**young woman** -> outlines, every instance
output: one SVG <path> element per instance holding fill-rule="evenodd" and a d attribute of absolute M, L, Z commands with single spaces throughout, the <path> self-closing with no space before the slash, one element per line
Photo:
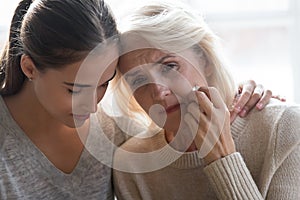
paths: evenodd
<path fill-rule="evenodd" d="M 90 114 L 97 112 L 97 103 L 102 99 L 109 81 L 114 77 L 118 56 L 118 33 L 114 19 L 106 4 L 101 0 L 47 0 L 39 1 L 23 0 L 19 4 L 15 12 L 10 29 L 9 40 L 2 54 L 1 61 L 0 120 L 0 154 L 1 158 L 0 167 L 0 199 L 113 199 L 113 193 L 111 185 L 111 169 L 95 158 L 84 146 L 89 141 L 90 135 L 99 131 L 96 127 L 98 120 Z M 108 129 L 113 134 L 112 123 L 107 117 L 103 117 L 104 129 Z M 80 77 L 77 73 L 81 70 Z"/>
<path fill-rule="evenodd" d="M 134 12 L 121 38 L 123 51 L 119 61 L 119 69 L 123 77 L 117 84 L 119 97 L 123 96 L 127 99 L 119 104 L 123 112 L 135 119 L 139 119 L 140 130 L 145 130 L 127 141 L 116 151 L 114 161 L 114 184 L 118 198 L 135 200 L 140 199 L 270 199 L 300 199 L 300 173 L 299 165 L 300 147 L 300 107 L 289 105 L 274 100 L 262 111 L 252 110 L 245 119 L 239 117 L 230 125 L 230 111 L 235 92 L 232 80 L 223 63 L 217 50 L 215 35 L 211 32 L 203 20 L 187 8 L 177 5 L 173 1 L 172 4 L 157 3 L 149 4 Z M 148 128 L 153 121 L 157 126 L 152 129 Z M 136 134 L 134 129 L 128 129 L 129 134 Z"/>

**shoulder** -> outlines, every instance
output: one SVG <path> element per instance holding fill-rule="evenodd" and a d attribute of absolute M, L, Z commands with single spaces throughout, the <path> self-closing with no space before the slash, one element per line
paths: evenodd
<path fill-rule="evenodd" d="M 280 102 L 276 100 L 272 100 L 262 111 L 255 110 L 249 114 L 249 116 L 245 118 L 248 122 L 248 124 L 252 124 L 252 127 L 257 130 L 260 129 L 269 128 L 269 132 L 270 131 L 274 133 L 276 137 L 280 134 L 285 134 L 285 137 L 300 137 L 300 105 L 296 104 L 291 104 Z"/>
<path fill-rule="evenodd" d="M 271 100 L 270 102 L 263 110 L 259 111 L 255 109 L 253 109 L 245 119 L 250 122 L 254 122 L 258 124 L 263 124 L 265 125 L 270 124 L 277 125 L 282 124 L 280 125 L 285 124 L 287 120 L 291 120 L 291 122 L 299 122 L 300 114 L 300 105 L 294 104 L 290 104 L 278 101 L 279 100 Z"/>
<path fill-rule="evenodd" d="M 237 117 L 235 121 L 233 122 L 231 127 L 233 136 L 236 138 L 242 135 L 246 134 L 250 134 L 251 136 L 256 135 L 255 137 L 265 138 L 266 139 L 266 140 L 277 131 L 279 125 L 282 129 L 286 125 L 285 121 L 292 119 L 296 120 L 299 119 L 299 106 L 285 103 L 275 100 L 271 100 L 269 104 L 262 110 L 260 111 L 256 109 L 251 110 L 251 112 L 244 118 Z M 295 127 L 299 123 L 292 122 Z M 265 137 L 263 137 L 267 135 L 268 138 Z"/>
<path fill-rule="evenodd" d="M 0 148 L 2 147 L 5 140 L 11 129 L 14 128 L 14 124 L 12 123 L 12 119 L 8 112 L 8 110 L 6 106 L 2 97 L 1 95 L 0 98 L 0 132 Z"/>
<path fill-rule="evenodd" d="M 275 138 L 276 136 L 276 144 L 277 150 L 281 152 L 284 148 L 288 151 L 292 151 L 292 150 L 297 148 L 297 147 L 300 143 L 300 106 L 298 105 L 285 105 L 279 115 L 277 119 L 275 128 L 274 132 L 276 133 Z"/>
<path fill-rule="evenodd" d="M 280 102 L 276 100 L 272 100 L 262 111 L 252 110 L 247 117 L 243 118 L 238 118 L 232 125 L 232 134 L 237 138 L 243 136 L 242 138 L 247 139 L 247 141 L 250 137 L 252 141 L 259 141 L 266 144 L 272 153 L 276 153 L 291 152 L 300 142 L 300 106 L 296 104 L 291 104 Z"/>
<path fill-rule="evenodd" d="M 292 152 L 299 151 L 300 139 L 300 106 L 296 104 L 291 104 L 276 102 L 272 102 L 267 106 L 265 111 L 261 113 L 265 117 L 261 123 L 264 123 L 266 117 L 269 118 L 269 122 L 273 123 L 269 140 L 269 146 L 272 150 L 276 163 L 280 163 L 289 156 Z M 300 152 L 297 153 L 300 154 Z"/>
<path fill-rule="evenodd" d="M 300 125 L 300 105 L 296 104 L 292 104 L 284 103 L 276 101 L 272 101 L 263 111 L 259 112 L 264 118 L 264 120 L 262 121 L 269 120 L 278 126 L 275 127 L 279 130 L 283 129 L 284 130 L 289 130 L 294 132 L 299 131 Z"/>

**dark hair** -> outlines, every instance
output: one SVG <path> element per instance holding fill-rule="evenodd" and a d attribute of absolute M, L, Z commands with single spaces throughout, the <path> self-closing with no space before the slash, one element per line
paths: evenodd
<path fill-rule="evenodd" d="M 20 67 L 20 59 L 23 54 L 30 56 L 38 70 L 42 71 L 48 68 L 57 68 L 81 60 L 92 50 L 99 44 L 114 38 L 118 39 L 118 33 L 115 21 L 110 10 L 103 0 L 35 0 L 32 6 L 32 0 L 22 0 L 16 9 L 11 23 L 9 39 L 0 58 L 0 95 L 11 95 L 17 93 L 21 88 L 26 78 Z"/>

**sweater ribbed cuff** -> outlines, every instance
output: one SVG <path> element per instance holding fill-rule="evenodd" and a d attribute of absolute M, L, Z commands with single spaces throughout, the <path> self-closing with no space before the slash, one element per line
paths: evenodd
<path fill-rule="evenodd" d="M 219 199 L 243 199 L 256 200 L 263 199 L 242 157 L 240 154 L 236 152 L 212 163 L 204 168 L 204 171 L 207 176 Z"/>

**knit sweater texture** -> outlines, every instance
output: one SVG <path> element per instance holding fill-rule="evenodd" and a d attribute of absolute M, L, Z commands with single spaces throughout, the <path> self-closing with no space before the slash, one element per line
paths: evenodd
<path fill-rule="evenodd" d="M 229 199 L 254 200 L 264 199 L 273 200 L 287 200 L 300 199 L 300 117 L 300 108 L 295 105 L 288 105 L 273 100 L 269 105 L 261 111 L 254 110 L 245 118 L 237 118 L 232 125 L 231 133 L 235 143 L 237 152 L 215 161 L 205 167 L 203 160 L 199 158 L 197 151 L 182 153 L 173 149 L 167 144 L 163 131 L 149 138 L 133 137 L 126 142 L 115 152 L 114 165 L 123 167 L 116 167 L 113 174 L 114 180 L 114 185 L 118 199 L 123 200 L 195 200 Z M 137 159 L 134 155 L 126 152 L 143 153 L 156 152 L 155 156 L 147 156 Z M 149 166 L 153 167 L 155 162 L 163 162 L 169 159 L 167 164 L 159 165 L 157 169 L 144 171 Z"/>
<path fill-rule="evenodd" d="M 110 118 L 101 110 L 95 115 L 91 116 L 90 130 L 86 145 L 75 168 L 71 173 L 67 174 L 56 168 L 38 148 L 33 143 L 22 130 L 13 119 L 1 96 L 0 97 L 0 191 L 0 199 L 10 199 L 31 200 L 35 199 L 58 200 L 77 200 L 87 199 L 91 200 L 96 199 L 110 200 L 114 199 L 114 195 L 112 185 L 112 174 L 111 172 L 112 158 L 115 146 L 110 144 L 120 145 L 124 140 L 123 136 L 111 118 Z"/>

